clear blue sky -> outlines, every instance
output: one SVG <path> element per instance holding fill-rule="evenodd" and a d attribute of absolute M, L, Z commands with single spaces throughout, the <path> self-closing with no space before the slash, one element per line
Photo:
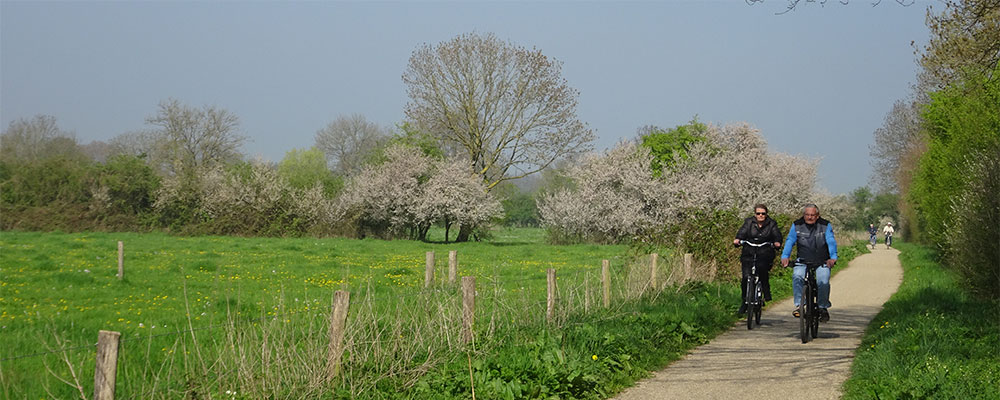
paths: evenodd
<path fill-rule="evenodd" d="M 698 116 L 701 121 L 719 123 L 746 121 L 760 128 L 773 150 L 821 158 L 819 184 L 835 194 L 867 184 L 871 171 L 868 153 L 873 133 L 894 101 L 908 95 L 917 70 L 911 42 L 926 43 L 928 33 L 924 23 L 927 1 L 906 8 L 888 0 L 873 8 L 870 1 L 801 5 L 793 12 L 775 16 L 788 3 L 774 0 L 752 6 L 738 0 L 713 2 L 124 2 L 17 2 L 2 0 L 0 4 L 0 117 L 4 130 L 12 120 L 46 114 L 55 116 L 61 128 L 75 133 L 79 141 L 106 140 L 123 133 L 147 128 L 145 118 L 155 113 L 159 102 L 171 97 L 191 106 L 215 105 L 239 115 L 242 132 L 250 138 L 244 153 L 278 162 L 288 150 L 313 146 L 315 132 L 340 115 L 360 113 L 383 126 L 401 122 L 407 97 L 401 77 L 412 51 L 421 43 L 437 43 L 467 32 L 491 33 L 522 46 L 533 47 L 563 62 L 563 76 L 580 92 L 578 116 L 599 134 L 596 149 L 606 149 L 648 123 L 670 128 Z"/>

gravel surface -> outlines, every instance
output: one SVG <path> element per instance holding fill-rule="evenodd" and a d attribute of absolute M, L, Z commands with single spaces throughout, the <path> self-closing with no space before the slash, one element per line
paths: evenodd
<path fill-rule="evenodd" d="M 902 269 L 898 259 L 898 251 L 880 245 L 871 253 L 858 257 L 831 279 L 831 320 L 820 324 L 819 337 L 806 344 L 801 343 L 798 320 L 791 315 L 793 304 L 791 299 L 768 305 L 763 313 L 760 326 L 748 331 L 744 319 L 728 332 L 697 348 L 683 358 L 621 393 L 616 399 L 629 400 L 672 399 L 778 399 L 792 396 L 808 399 L 838 399 L 841 395 L 840 386 L 848 377 L 855 350 L 860 343 L 864 330 L 902 281 Z"/>

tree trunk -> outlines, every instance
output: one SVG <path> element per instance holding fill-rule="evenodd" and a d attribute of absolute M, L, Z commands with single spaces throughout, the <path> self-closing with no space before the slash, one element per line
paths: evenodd
<path fill-rule="evenodd" d="M 460 225 L 460 230 L 456 239 L 456 242 L 467 242 L 472 232 L 472 227 L 465 225 Z"/>
<path fill-rule="evenodd" d="M 445 236 L 445 243 L 448 243 L 449 241 L 449 233 L 451 224 L 452 223 L 446 220 L 445 223 L 445 227 L 446 231 Z"/>

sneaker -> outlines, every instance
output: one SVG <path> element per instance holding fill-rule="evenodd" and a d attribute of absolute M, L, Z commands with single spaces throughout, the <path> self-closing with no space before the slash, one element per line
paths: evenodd
<path fill-rule="evenodd" d="M 747 305 L 748 304 L 744 303 L 739 307 L 738 314 L 743 314 L 747 312 Z"/>
<path fill-rule="evenodd" d="M 799 318 L 800 316 L 799 310 L 797 308 L 793 310 L 792 314 L 795 318 Z"/>
<path fill-rule="evenodd" d="M 827 309 L 820 309 L 820 322 L 825 322 L 829 321 L 830 317 L 828 312 Z"/>

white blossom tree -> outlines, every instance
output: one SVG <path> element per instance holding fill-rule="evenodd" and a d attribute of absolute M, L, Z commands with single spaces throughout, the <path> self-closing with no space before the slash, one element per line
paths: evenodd
<path fill-rule="evenodd" d="M 416 214 L 426 228 L 433 222 L 441 222 L 445 228 L 445 241 L 449 240 L 450 227 L 456 223 L 462 226 L 478 227 L 494 218 L 499 218 L 503 212 L 502 205 L 487 189 L 481 177 L 469 171 L 468 164 L 464 159 L 449 159 L 437 162 L 431 176 L 423 186 L 422 197 L 416 205 Z M 425 229 L 421 236 L 427 235 Z"/>
<path fill-rule="evenodd" d="M 766 142 L 756 129 L 744 123 L 720 127 L 711 125 L 702 134 L 707 139 L 692 145 L 687 154 L 658 178 L 653 175 L 651 164 L 653 158 L 647 149 L 629 142 L 622 143 L 604 155 L 587 157 L 567 173 L 574 186 L 543 197 L 539 203 L 539 209 L 544 225 L 572 238 L 602 241 L 620 241 L 647 232 L 651 229 L 682 222 L 692 212 L 717 210 L 748 209 L 757 203 L 766 203 L 772 211 L 795 212 L 814 195 L 817 161 L 768 151 Z"/>
<path fill-rule="evenodd" d="M 766 142 L 756 129 L 745 123 L 721 126 L 710 125 L 706 133 L 707 141 L 694 144 L 688 152 L 689 157 L 664 174 L 665 181 L 668 185 L 671 204 L 679 210 L 749 209 L 756 203 L 766 203 L 773 211 L 784 212 L 794 211 L 810 200 L 815 185 L 817 161 L 768 151 Z"/>
<path fill-rule="evenodd" d="M 599 241 L 616 241 L 632 236 L 663 223 L 667 206 L 660 201 L 665 198 L 663 191 L 664 186 L 661 180 L 654 177 L 651 166 L 653 159 L 647 148 L 637 146 L 631 142 L 624 142 L 602 155 L 591 155 L 583 158 L 581 163 L 568 170 L 569 177 L 576 186 L 571 189 L 565 189 L 543 196 L 538 206 L 541 217 L 545 225 L 568 237 Z"/>
<path fill-rule="evenodd" d="M 409 146 L 392 145 L 384 151 L 386 160 L 383 164 L 366 166 L 348 182 L 340 199 L 340 205 L 344 218 L 356 220 L 361 230 L 386 237 L 394 237 L 406 235 L 417 237 L 416 228 L 422 220 L 416 213 L 417 206 L 423 194 L 421 184 L 428 179 L 432 161 L 418 150 Z"/>

